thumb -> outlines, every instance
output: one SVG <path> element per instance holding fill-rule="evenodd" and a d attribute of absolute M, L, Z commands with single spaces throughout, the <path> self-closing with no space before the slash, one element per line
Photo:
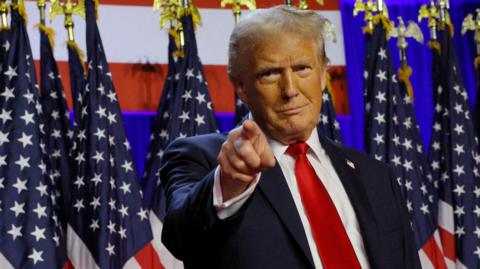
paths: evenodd
<path fill-rule="evenodd" d="M 275 166 L 276 162 L 275 156 L 274 155 L 272 149 L 268 143 L 267 143 L 264 148 L 263 152 L 260 154 L 261 166 L 261 167 L 266 168 L 271 168 Z"/>

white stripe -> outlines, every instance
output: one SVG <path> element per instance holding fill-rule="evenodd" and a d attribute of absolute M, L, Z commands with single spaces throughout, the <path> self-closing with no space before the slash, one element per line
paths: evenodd
<path fill-rule="evenodd" d="M 455 229 L 454 224 L 453 213 L 453 209 L 451 205 L 447 203 L 442 200 L 439 200 L 438 205 L 439 209 L 438 218 L 438 223 L 441 228 L 447 231 L 453 235 L 454 235 L 454 231 Z"/>
<path fill-rule="evenodd" d="M 123 269 L 142 269 L 142 268 L 135 258 L 136 257 L 131 257 L 125 264 L 123 267 Z"/>
<path fill-rule="evenodd" d="M 5 269 L 14 269 L 14 268 L 2 253 L 0 251 L 0 268 Z"/>
<path fill-rule="evenodd" d="M 424 249 L 421 249 L 418 251 L 419 257 L 421 264 L 422 269 L 435 269 L 434 265 L 432 263 L 429 258 L 423 250 Z"/>
<path fill-rule="evenodd" d="M 449 265 L 449 268 L 462 269 L 470 269 L 466 267 L 461 261 L 457 259 L 456 262 L 456 267 L 450 267 Z"/>
<path fill-rule="evenodd" d="M 155 250 L 159 256 L 162 263 L 166 269 L 183 269 L 183 263 L 175 258 L 166 248 L 161 241 L 161 236 L 163 225 L 160 220 L 153 211 L 150 211 L 150 221 L 152 229 L 153 235 L 153 239 L 152 244 Z"/>
<path fill-rule="evenodd" d="M 100 5 L 99 26 L 107 57 L 110 62 L 123 63 L 168 63 L 167 52 L 168 36 L 165 30 L 159 29 L 159 14 L 152 11 L 152 7 L 137 6 Z M 199 53 L 203 64 L 212 65 L 227 65 L 228 40 L 230 33 L 234 26 L 234 22 L 231 10 L 225 9 L 200 9 L 204 25 L 197 30 L 197 40 Z M 332 65 L 340 66 L 345 65 L 345 58 L 341 12 L 337 11 L 318 11 L 334 23 L 337 34 L 337 43 L 335 44 L 328 40 L 326 42 L 326 49 Z M 26 6 L 29 20 L 28 32 L 32 47 L 34 59 L 39 59 L 39 32 L 32 26 L 39 22 L 39 12 L 35 2 L 27 2 Z M 52 24 L 46 23 L 56 31 L 55 40 L 55 56 L 58 61 L 68 61 L 68 54 L 64 44 L 67 38 L 63 23 L 63 16 L 57 16 Z M 79 16 L 74 16 L 75 26 L 75 38 L 80 47 L 85 51 L 85 22 Z"/>
<path fill-rule="evenodd" d="M 73 265 L 77 269 L 99 269 L 92 255 L 80 237 L 78 236 L 70 225 L 68 225 L 67 230 L 67 253 L 68 257 Z"/>

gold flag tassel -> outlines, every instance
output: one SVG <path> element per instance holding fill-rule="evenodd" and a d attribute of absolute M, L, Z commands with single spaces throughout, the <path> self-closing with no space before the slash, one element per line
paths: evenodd
<path fill-rule="evenodd" d="M 409 21 L 408 26 L 406 26 L 402 18 L 398 16 L 398 26 L 393 28 L 389 36 L 397 38 L 397 46 L 399 50 L 401 63 L 399 68 L 397 72 L 399 80 L 404 83 L 407 89 L 409 96 L 413 99 L 414 97 L 413 92 L 413 88 L 411 83 L 410 78 L 412 74 L 412 68 L 408 65 L 406 51 L 408 44 L 407 38 L 413 38 L 420 43 L 423 43 L 424 37 L 419 25 L 412 21 Z"/>
<path fill-rule="evenodd" d="M 34 26 L 37 28 L 45 34 L 47 35 L 49 42 L 52 48 L 54 48 L 55 43 L 54 42 L 54 37 L 55 33 L 53 29 L 41 23 Z"/>
<path fill-rule="evenodd" d="M 468 14 L 464 19 L 462 25 L 462 30 L 461 32 L 463 36 L 467 31 L 474 31 L 474 39 L 476 44 L 477 54 L 478 56 L 475 58 L 474 63 L 475 68 L 478 70 L 480 69 L 480 8 L 476 10 L 476 18 L 473 17 L 473 14 Z"/>
<path fill-rule="evenodd" d="M 441 47 L 440 44 L 437 39 L 437 29 L 438 21 L 440 17 L 440 12 L 433 0 L 430 0 L 430 4 L 425 4 L 420 7 L 419 12 L 418 18 L 418 22 L 422 22 L 422 19 L 427 19 L 428 21 L 428 26 L 430 29 L 430 37 L 431 39 L 427 43 L 430 48 L 436 50 L 440 55 L 441 51 Z"/>
<path fill-rule="evenodd" d="M 70 48 L 74 49 L 76 52 L 77 56 L 81 63 L 85 63 L 84 62 L 85 57 L 85 53 L 83 52 L 75 41 L 76 40 L 70 40 L 68 41 L 67 42 L 67 46 Z M 85 68 L 84 64 L 82 64 L 83 69 L 85 72 Z"/>
<path fill-rule="evenodd" d="M 14 0 L 11 5 L 12 9 L 17 10 L 24 21 L 25 25 L 28 24 L 28 16 L 26 12 L 25 6 L 23 0 Z"/>

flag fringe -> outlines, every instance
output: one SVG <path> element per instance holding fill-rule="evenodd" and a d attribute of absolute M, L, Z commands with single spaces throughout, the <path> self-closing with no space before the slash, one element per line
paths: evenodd
<path fill-rule="evenodd" d="M 47 25 L 42 24 L 38 24 L 34 26 L 37 27 L 38 27 L 39 30 L 43 32 L 43 33 L 47 35 L 49 42 L 52 48 L 56 47 L 55 46 L 54 38 L 55 32 L 52 28 L 45 26 Z"/>
<path fill-rule="evenodd" d="M 2 31 L 6 31 L 10 30 L 10 27 L 8 26 L 0 26 L 0 33 Z"/>
<path fill-rule="evenodd" d="M 441 53 L 441 47 L 440 43 L 436 40 L 432 40 L 428 42 L 428 46 L 432 49 L 438 50 L 437 51 L 440 55 Z"/>
<path fill-rule="evenodd" d="M 410 79 L 410 77 L 412 73 L 413 72 L 411 67 L 407 65 L 406 67 L 401 67 L 399 68 L 397 73 L 398 73 L 399 80 L 404 83 L 407 89 L 408 95 L 411 97 L 412 101 L 414 97 L 413 94 L 413 88 Z"/>
<path fill-rule="evenodd" d="M 474 63 L 475 69 L 479 70 L 480 68 L 480 56 L 477 56 L 474 61 Z"/>
<path fill-rule="evenodd" d="M 85 54 L 80 48 L 75 41 L 71 40 L 67 42 L 67 46 L 75 50 L 78 58 L 79 58 L 80 62 L 84 63 Z M 82 68 L 85 72 L 85 68 L 83 63 L 82 66 Z"/>
<path fill-rule="evenodd" d="M 25 6 L 23 2 L 20 2 L 16 4 L 12 4 L 12 9 L 13 9 L 18 11 L 20 16 L 23 18 L 25 25 L 29 24 L 28 23 L 28 16 L 26 11 Z"/>

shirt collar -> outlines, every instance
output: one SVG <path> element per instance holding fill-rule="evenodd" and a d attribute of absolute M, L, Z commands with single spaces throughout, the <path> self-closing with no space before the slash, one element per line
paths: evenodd
<path fill-rule="evenodd" d="M 324 150 L 322 146 L 321 145 L 316 127 L 315 129 L 313 129 L 311 134 L 309 138 L 307 139 L 306 143 L 309 147 L 311 151 L 317 158 L 318 159 L 324 154 Z M 284 157 L 289 145 L 285 145 L 277 141 L 267 137 L 269 145 L 270 145 L 274 154 L 277 159 L 283 158 Z"/>

